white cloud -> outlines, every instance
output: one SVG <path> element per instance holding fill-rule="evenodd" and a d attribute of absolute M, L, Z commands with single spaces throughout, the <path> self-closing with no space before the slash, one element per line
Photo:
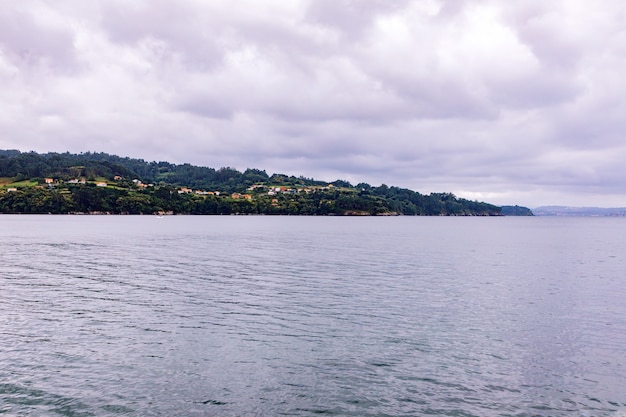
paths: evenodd
<path fill-rule="evenodd" d="M 0 79 L 4 88 L 0 101 L 0 148 L 45 151 L 103 151 L 142 158 L 216 166 L 254 167 L 298 175 L 405 186 L 422 192 L 451 191 L 504 203 L 535 205 L 564 201 L 602 205 L 606 200 L 626 206 L 626 179 L 621 166 L 626 150 L 623 144 L 626 40 L 622 26 L 626 8 L 621 2 L 607 1 L 595 7 L 580 1 L 539 2 L 369 0 L 357 3 L 347 0 L 242 1 L 92 1 L 64 0 L 52 3 L 29 0 L 0 7 Z"/>

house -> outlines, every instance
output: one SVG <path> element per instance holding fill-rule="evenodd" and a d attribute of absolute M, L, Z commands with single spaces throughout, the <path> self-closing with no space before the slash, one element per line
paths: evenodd
<path fill-rule="evenodd" d="M 11 188 L 7 188 L 7 190 L 5 191 L 10 192 L 16 192 L 17 190 L 18 189 L 13 187 Z"/>
<path fill-rule="evenodd" d="M 141 183 L 143 182 L 137 179 L 133 179 L 132 182 L 139 188 L 144 188 L 144 189 L 148 187 L 148 185 Z"/>
<path fill-rule="evenodd" d="M 235 199 L 239 199 L 242 198 L 242 194 L 238 193 L 233 193 L 232 195 L 231 193 L 231 198 Z"/>
<path fill-rule="evenodd" d="M 122 180 L 122 176 L 118 175 L 116 175 L 115 177 L 114 175 L 114 180 L 117 181 L 118 181 Z"/>
<path fill-rule="evenodd" d="M 44 180 L 46 184 L 52 184 L 54 183 L 54 179 L 52 178 L 45 178 Z"/>
<path fill-rule="evenodd" d="M 185 194 L 192 193 L 193 191 L 193 190 L 186 187 L 184 187 L 178 190 L 179 195 L 180 194 Z"/>
<path fill-rule="evenodd" d="M 259 188 L 265 188 L 265 185 L 261 184 L 255 184 L 247 188 L 248 191 L 252 191 Z"/>
<path fill-rule="evenodd" d="M 86 184 L 86 180 L 84 179 L 73 179 L 66 182 L 69 184 Z"/>
<path fill-rule="evenodd" d="M 98 187 L 107 187 L 107 183 L 105 182 L 97 182 L 96 185 Z"/>

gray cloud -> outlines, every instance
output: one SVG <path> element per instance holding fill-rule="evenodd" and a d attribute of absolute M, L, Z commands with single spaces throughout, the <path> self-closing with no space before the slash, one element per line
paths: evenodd
<path fill-rule="evenodd" d="M 410 1 L 404 0 L 373 0 L 365 2 L 352 0 L 319 0 L 310 2 L 306 11 L 306 19 L 314 24 L 330 28 L 340 34 L 347 42 L 360 41 L 364 34 L 374 23 L 376 18 L 382 14 L 388 14 L 396 12 L 401 12 Z"/>
<path fill-rule="evenodd" d="M 45 19 L 41 19 L 16 5 L 0 6 L 0 45 L 4 59 L 26 71 L 33 68 L 44 66 L 57 71 L 67 71 L 73 69 L 76 64 L 73 45 L 73 35 L 70 31 L 53 24 L 46 24 Z"/>
<path fill-rule="evenodd" d="M 626 177 L 621 162 L 626 158 L 624 109 L 626 39 L 622 32 L 626 6 L 614 0 L 592 8 L 571 1 L 506 3 L 493 0 L 362 1 L 296 0 L 240 1 L 93 1 L 63 0 L 49 4 L 26 0 L 14 5 L 0 5 L 0 128 L 3 132 L 0 147 L 42 151 L 101 151 L 149 159 L 214 166 L 256 167 L 295 175 L 404 186 L 423 192 L 446 191 L 497 203 L 544 204 L 626 205 Z"/>

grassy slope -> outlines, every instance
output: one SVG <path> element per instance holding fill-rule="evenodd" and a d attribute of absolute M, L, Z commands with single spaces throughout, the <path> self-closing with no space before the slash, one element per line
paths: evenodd
<path fill-rule="evenodd" d="M 13 182 L 13 178 L 1 177 L 0 180 L 0 188 L 21 187 L 31 187 L 39 185 L 37 181 L 25 180 L 17 182 Z"/>

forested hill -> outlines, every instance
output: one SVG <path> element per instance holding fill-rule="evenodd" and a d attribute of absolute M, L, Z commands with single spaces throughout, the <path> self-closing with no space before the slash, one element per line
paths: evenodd
<path fill-rule="evenodd" d="M 269 175 L 262 169 L 248 169 L 242 172 L 232 168 L 217 169 L 186 164 L 177 165 L 166 162 L 153 162 L 101 153 L 41 153 L 0 150 L 0 213 L 121 213 L 138 214 L 161 213 L 186 214 L 272 214 L 317 215 L 502 215 L 502 208 L 486 203 L 461 199 L 450 193 L 433 193 L 425 195 L 407 189 L 384 185 L 376 187 L 365 183 L 355 185 L 339 180 L 329 183 L 308 178 L 277 174 Z"/>

